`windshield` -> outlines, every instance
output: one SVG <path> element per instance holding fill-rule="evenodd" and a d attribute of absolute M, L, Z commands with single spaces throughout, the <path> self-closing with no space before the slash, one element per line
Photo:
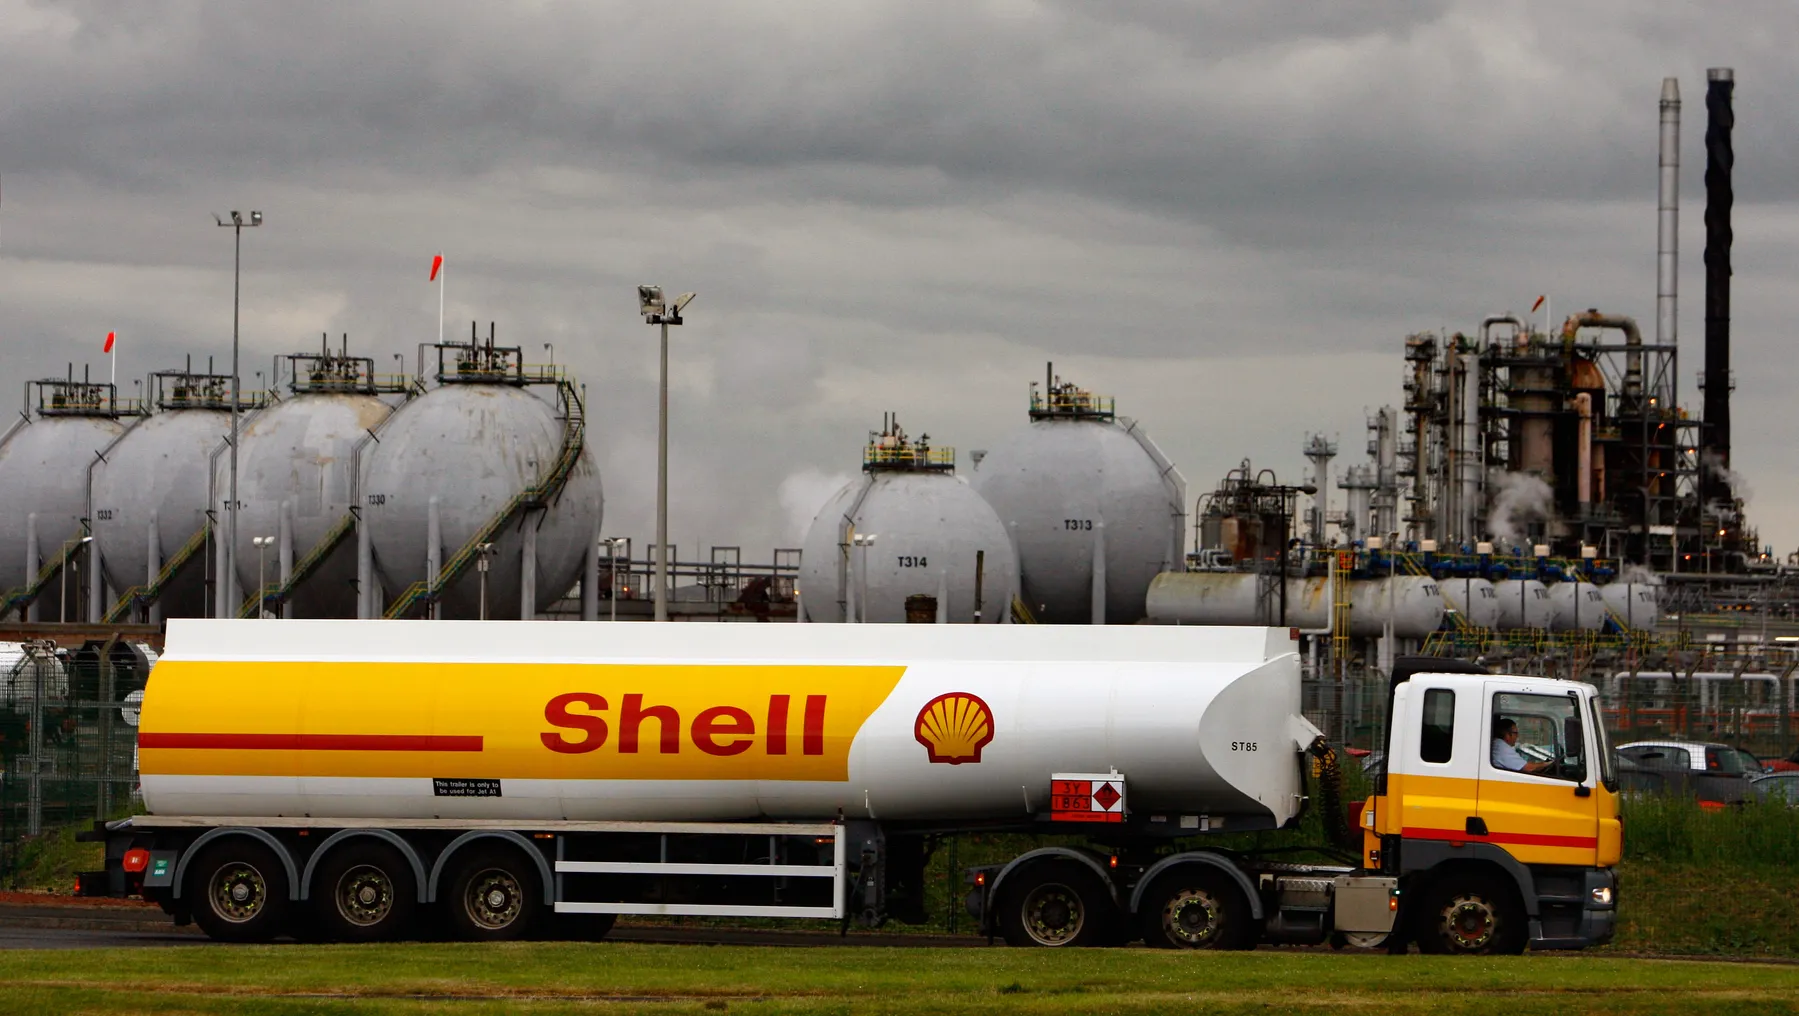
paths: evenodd
<path fill-rule="evenodd" d="M 1737 749 L 1727 747 L 1707 749 L 1707 769 L 1712 772 L 1728 775 L 1740 775 L 1753 772 L 1759 772 L 1761 768 L 1759 761 Z"/>

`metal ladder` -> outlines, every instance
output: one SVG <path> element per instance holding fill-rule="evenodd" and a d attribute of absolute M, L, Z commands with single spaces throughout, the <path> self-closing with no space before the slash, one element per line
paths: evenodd
<path fill-rule="evenodd" d="M 258 608 L 272 598 L 277 606 L 284 603 L 301 581 L 308 577 L 354 530 L 356 520 L 354 514 L 346 514 L 306 555 L 296 562 L 287 583 L 278 579 L 265 585 L 262 589 L 247 596 L 240 606 L 237 616 L 241 618 L 258 617 L 260 612 Z"/>
<path fill-rule="evenodd" d="M 107 611 L 104 619 L 106 623 L 120 623 L 135 606 L 151 603 L 158 599 L 164 586 L 205 546 L 210 530 L 210 524 L 203 524 L 165 563 L 152 583 L 130 587 L 113 604 Z"/>

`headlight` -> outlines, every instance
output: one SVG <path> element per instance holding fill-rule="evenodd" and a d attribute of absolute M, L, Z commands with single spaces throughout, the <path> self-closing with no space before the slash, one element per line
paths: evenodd
<path fill-rule="evenodd" d="M 1613 899 L 1613 891 L 1611 887 L 1599 887 L 1591 890 L 1591 897 L 1593 902 L 1604 905 L 1608 905 L 1612 903 Z"/>

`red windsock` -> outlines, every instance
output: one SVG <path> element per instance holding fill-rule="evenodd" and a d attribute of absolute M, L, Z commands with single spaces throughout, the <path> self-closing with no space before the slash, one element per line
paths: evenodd
<path fill-rule="evenodd" d="M 112 353 L 116 339 L 116 332 L 109 331 L 104 341 L 103 353 Z"/>
<path fill-rule="evenodd" d="M 429 276 L 429 281 L 435 281 L 443 264 L 443 256 L 437 253 L 433 258 Z"/>
<path fill-rule="evenodd" d="M 1534 313 L 1542 306 L 1546 299 L 1546 295 L 1540 295 L 1532 306 L 1530 312 Z"/>

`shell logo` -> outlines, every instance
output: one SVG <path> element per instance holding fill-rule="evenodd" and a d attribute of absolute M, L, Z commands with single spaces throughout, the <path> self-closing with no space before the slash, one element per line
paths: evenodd
<path fill-rule="evenodd" d="M 994 737 L 993 715 L 987 704 L 978 696 L 964 692 L 950 692 L 934 698 L 920 710 L 915 723 L 915 739 L 927 749 L 929 762 L 957 765 L 967 762 L 980 763 L 982 750 Z"/>

